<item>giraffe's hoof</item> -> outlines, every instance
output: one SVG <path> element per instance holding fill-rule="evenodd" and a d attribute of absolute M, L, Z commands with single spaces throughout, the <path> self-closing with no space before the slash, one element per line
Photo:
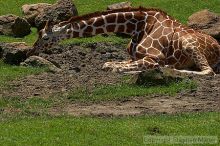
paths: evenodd
<path fill-rule="evenodd" d="M 110 65 L 106 64 L 108 65 L 104 64 L 102 68 L 102 70 L 107 71 L 109 71 L 115 73 L 121 73 L 122 71 L 120 67 L 112 66 L 114 65 Z"/>
<path fill-rule="evenodd" d="M 102 66 L 102 70 L 111 72 L 116 73 L 120 73 L 121 72 L 119 68 L 115 67 L 108 67 L 104 66 L 103 68 Z"/>
<path fill-rule="evenodd" d="M 216 76 L 215 72 L 212 70 L 205 70 L 201 72 L 201 75 Z"/>
<path fill-rule="evenodd" d="M 103 65 L 102 70 L 107 71 L 111 71 L 115 72 L 116 69 L 115 68 L 114 64 L 111 62 L 107 62 Z"/>
<path fill-rule="evenodd" d="M 106 67 L 104 67 L 103 65 L 102 70 L 104 71 L 108 71 L 112 68 Z"/>
<path fill-rule="evenodd" d="M 118 68 L 113 68 L 112 71 L 114 73 L 119 73 L 120 71 L 120 69 Z"/>

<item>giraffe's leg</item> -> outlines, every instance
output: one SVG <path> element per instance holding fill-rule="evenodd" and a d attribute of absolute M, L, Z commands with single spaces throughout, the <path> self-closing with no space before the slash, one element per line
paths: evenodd
<path fill-rule="evenodd" d="M 211 71 L 209 70 L 205 70 L 198 72 L 200 71 L 194 71 L 184 70 L 180 70 L 172 68 L 170 68 L 170 67 L 166 65 L 167 66 L 161 67 L 160 66 L 160 71 L 162 72 L 164 76 L 180 77 L 184 77 L 196 75 L 213 75 L 215 74 Z"/>
<path fill-rule="evenodd" d="M 202 63 L 200 62 L 196 62 L 196 64 L 199 68 L 200 66 L 201 71 L 195 71 L 183 70 L 173 69 L 168 66 L 162 67 L 160 69 L 163 73 L 166 76 L 170 76 L 181 77 L 193 75 L 215 75 L 214 71 L 212 69 L 209 65 L 206 59 L 207 58 L 203 58 L 203 59 Z M 207 62 L 207 64 L 203 64 L 203 63 Z M 198 59 L 197 57 L 196 59 Z"/>
<path fill-rule="evenodd" d="M 195 71 L 181 70 L 174 69 L 174 70 L 178 75 L 178 71 L 182 77 L 183 76 L 186 75 L 184 76 L 191 75 L 215 75 L 215 74 L 212 69 L 208 69 L 200 71 Z"/>
<path fill-rule="evenodd" d="M 195 43 L 187 44 L 184 46 L 183 45 L 183 49 L 186 53 L 186 54 L 190 55 L 192 59 L 195 64 L 201 71 L 186 71 L 184 70 L 180 72 L 186 73 L 198 75 L 215 75 L 214 71 L 213 70 L 209 64 L 205 56 L 201 51 L 201 49 L 198 42 L 193 42 Z"/>
<path fill-rule="evenodd" d="M 130 60 L 118 62 L 117 61 L 111 62 L 107 62 L 103 65 L 102 69 L 107 70 L 114 68 L 116 66 L 120 66 L 130 63 L 134 60 L 133 55 L 134 48 L 136 48 L 137 44 L 134 39 L 132 39 L 127 46 L 127 51 L 131 58 Z"/>
<path fill-rule="evenodd" d="M 183 51 L 192 59 L 195 64 L 201 71 L 193 71 L 183 70 L 171 69 L 167 67 L 166 67 L 162 69 L 164 72 L 172 74 L 181 76 L 196 75 L 215 75 L 214 71 L 213 70 L 210 66 L 205 56 L 200 50 L 199 43 L 191 37 L 190 37 L 188 41 L 187 37 L 183 42 Z"/>
<path fill-rule="evenodd" d="M 129 61 L 123 61 L 119 62 L 115 61 L 111 62 L 107 62 L 103 65 L 102 69 L 107 70 L 108 70 L 115 67 L 116 66 L 123 66 L 124 65 L 132 62 L 132 60 L 127 60 Z"/>
<path fill-rule="evenodd" d="M 147 56 L 142 59 L 128 63 L 124 64 L 118 64 L 114 66 L 112 66 L 112 70 L 113 72 L 126 73 L 135 73 L 145 71 L 151 69 L 157 69 L 159 68 L 159 64 L 152 59 Z"/>

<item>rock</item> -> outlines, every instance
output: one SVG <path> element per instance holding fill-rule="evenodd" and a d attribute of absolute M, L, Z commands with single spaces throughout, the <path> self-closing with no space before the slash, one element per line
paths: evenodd
<path fill-rule="evenodd" d="M 24 18 L 29 22 L 30 25 L 31 23 L 31 26 L 35 26 L 35 19 L 39 14 L 43 12 L 43 10 L 51 6 L 51 4 L 43 3 L 40 3 L 36 4 L 26 4 L 22 6 L 22 13 L 24 14 Z"/>
<path fill-rule="evenodd" d="M 41 29 L 45 26 L 46 21 L 50 20 L 53 24 L 59 23 L 59 22 L 68 20 L 70 18 L 78 15 L 78 12 L 75 6 L 72 1 L 73 0 L 57 0 L 59 1 L 55 4 L 47 8 L 37 16 L 35 20 L 35 24 L 39 31 Z"/>
<path fill-rule="evenodd" d="M 0 16 L 0 34 L 7 35 L 9 35 L 17 37 L 23 37 L 27 35 L 31 32 L 30 28 L 31 28 L 30 24 L 24 19 L 18 16 L 10 14 L 6 15 Z"/>
<path fill-rule="evenodd" d="M 49 69 L 51 72 L 59 72 L 62 70 L 49 61 L 41 57 L 37 56 L 30 56 L 30 57 L 25 60 L 25 61 L 20 64 L 20 65 L 25 66 L 41 67 L 45 67 Z"/>
<path fill-rule="evenodd" d="M 147 70 L 149 71 L 142 72 L 134 71 L 128 72 L 126 73 L 132 75 L 132 77 L 129 81 L 129 83 L 134 84 L 140 85 L 155 86 L 163 84 L 169 84 L 169 82 L 176 81 L 180 81 L 184 79 L 186 79 L 186 77 L 180 76 L 167 75 L 162 72 L 163 71 L 157 70 Z"/>
<path fill-rule="evenodd" d="M 217 14 L 209 11 L 210 10 L 205 9 L 205 10 L 200 11 L 193 14 L 188 18 L 188 26 L 195 29 L 200 30 L 205 33 L 210 35 L 219 40 L 220 40 L 220 15 Z"/>
<path fill-rule="evenodd" d="M 21 64 L 19 63 L 23 61 L 26 59 L 26 53 L 32 48 L 23 42 L 17 42 L 15 43 L 4 43 L 0 44 L 0 50 L 2 50 L 2 57 L 4 62 L 10 64 L 17 65 Z"/>
<path fill-rule="evenodd" d="M 107 10 L 119 9 L 124 8 L 131 8 L 131 2 L 119 2 L 121 3 L 117 3 L 107 6 Z"/>

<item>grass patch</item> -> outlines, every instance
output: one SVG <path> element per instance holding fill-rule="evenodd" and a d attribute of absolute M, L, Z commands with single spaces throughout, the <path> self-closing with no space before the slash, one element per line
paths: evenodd
<path fill-rule="evenodd" d="M 60 117 L 50 117 L 26 118 L 11 119 L 10 121 L 0 122 L 0 130 L 1 128 L 0 137 L 0 145 L 71 145 L 84 146 L 88 145 L 92 146 L 115 145 L 126 145 L 139 146 L 144 145 L 143 138 L 148 135 L 165 136 L 216 136 L 220 137 L 220 117 L 220 113 L 203 113 L 197 114 L 168 115 L 145 116 L 139 117 L 108 118 L 95 118 L 85 117 L 79 118 L 62 116 Z"/>
<path fill-rule="evenodd" d="M 82 88 L 71 92 L 67 97 L 67 98 L 71 100 L 90 101 L 110 100 L 125 99 L 133 96 L 142 96 L 156 94 L 160 95 L 164 95 L 166 94 L 172 96 L 179 92 L 183 91 L 184 90 L 195 90 L 197 86 L 195 82 L 191 80 L 187 79 L 180 80 L 174 79 L 161 79 L 147 78 L 141 84 L 133 84 L 135 83 L 130 84 L 126 83 L 122 83 L 114 85 L 100 85 L 92 89 Z"/>
<path fill-rule="evenodd" d="M 30 75 L 36 75 L 49 70 L 47 69 L 49 68 L 26 67 L 18 66 L 5 64 L 4 62 L 0 60 L 0 92 L 4 91 L 5 90 L 9 90 L 9 88 L 13 88 L 9 83 L 10 81 L 15 80 L 22 77 Z M 39 98 L 24 99 L 19 97 L 2 97 L 1 93 L 0 95 L 0 118 L 1 116 L 1 110 L 3 110 L 6 108 L 15 109 L 20 111 L 23 110 L 29 110 L 33 111 L 33 110 L 37 111 L 39 108 L 44 110 L 43 105 L 49 104 L 49 100 L 46 100 Z M 1 117 L 0 119 L 1 121 Z"/>
<path fill-rule="evenodd" d="M 7 82 L 21 77 L 33 74 L 38 74 L 40 73 L 49 70 L 46 68 L 26 67 L 16 66 L 10 65 L 3 63 L 4 62 L 0 60 L 0 87 L 3 87 L 7 85 Z"/>
<path fill-rule="evenodd" d="M 49 99 L 45 99 L 38 97 L 30 98 L 26 99 L 18 97 L 2 97 L 4 98 L 0 98 L 0 108 L 4 108 L 6 107 L 11 108 L 15 108 L 21 110 L 30 110 L 28 109 L 36 110 L 40 109 L 49 108 L 51 105 L 51 101 L 53 101 Z"/>
<path fill-rule="evenodd" d="M 38 117 L 42 117 L 46 116 L 49 117 L 50 115 L 50 110 L 53 106 L 53 108 L 57 107 L 61 109 L 65 106 L 68 101 L 64 98 L 60 97 L 53 97 L 47 98 L 37 97 L 37 96 L 25 98 L 19 97 L 1 97 L 0 95 L 0 122 L 5 121 L 7 121 L 16 118 L 27 117 L 25 118 L 32 117 L 34 118 Z M 66 114 L 61 111 L 60 111 L 59 115 Z"/>
<path fill-rule="evenodd" d="M 27 98 L 15 97 L 0 97 L 0 123 L 1 121 L 5 121 L 18 117 L 33 117 L 44 116 L 49 115 L 49 110 L 51 107 L 58 106 L 58 104 L 60 108 L 65 102 L 61 100 L 63 99 L 57 98 L 58 99 L 50 98 L 32 97 Z M 7 111 L 9 112 L 4 112 Z"/>
<path fill-rule="evenodd" d="M 29 45 L 33 45 L 33 44 L 37 39 L 38 35 L 37 34 L 37 29 L 35 28 L 31 28 L 31 33 L 28 35 L 22 38 L 17 38 L 10 36 L 0 35 L 0 42 L 10 42 L 8 43 L 13 42 L 24 42 L 28 44 Z"/>

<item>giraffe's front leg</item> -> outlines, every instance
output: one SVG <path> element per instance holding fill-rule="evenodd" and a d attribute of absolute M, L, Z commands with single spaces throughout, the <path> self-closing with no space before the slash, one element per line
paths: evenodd
<path fill-rule="evenodd" d="M 107 62 L 103 65 L 102 69 L 105 70 L 111 70 L 117 66 L 121 66 L 132 62 L 132 60 L 127 60 L 129 61 L 115 62 Z"/>
<path fill-rule="evenodd" d="M 149 69 L 157 69 L 159 68 L 159 64 L 152 59 L 148 57 L 146 57 L 144 58 L 136 61 L 120 64 L 111 64 L 111 68 L 113 72 L 124 73 L 133 73 L 145 71 Z M 109 65 L 108 63 L 107 65 Z"/>

